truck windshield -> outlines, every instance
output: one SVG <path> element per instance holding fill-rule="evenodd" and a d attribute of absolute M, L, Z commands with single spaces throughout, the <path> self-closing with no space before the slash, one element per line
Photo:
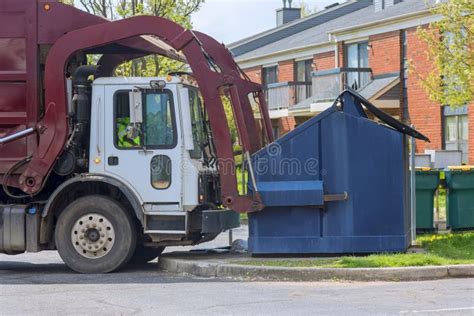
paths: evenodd
<path fill-rule="evenodd" d="M 144 94 L 145 98 L 145 111 L 143 132 L 144 132 L 145 145 L 149 147 L 159 147 L 163 146 L 166 147 L 174 145 L 176 129 L 174 125 L 175 124 L 174 115 L 172 107 L 172 93 L 168 90 L 157 92 L 148 92 Z"/>
<path fill-rule="evenodd" d="M 210 124 L 201 95 L 197 87 L 188 87 L 189 103 L 190 109 L 194 147 L 194 149 L 188 153 L 190 153 L 190 157 L 194 159 L 203 159 L 203 165 L 210 167 L 214 167 L 217 162 Z"/>

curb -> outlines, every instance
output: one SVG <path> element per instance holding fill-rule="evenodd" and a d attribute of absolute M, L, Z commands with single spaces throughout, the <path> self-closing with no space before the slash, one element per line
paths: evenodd
<path fill-rule="evenodd" d="M 330 280 L 369 281 L 410 281 L 433 280 L 451 278 L 474 277 L 474 265 L 427 266 L 423 267 L 387 268 L 297 268 L 275 267 L 249 266 L 219 262 L 215 260 L 203 260 L 202 258 L 192 257 L 185 259 L 170 255 L 166 255 L 159 258 L 158 265 L 160 269 L 176 273 L 186 273 L 201 277 L 213 277 L 254 280 L 285 281 L 319 281 Z"/>

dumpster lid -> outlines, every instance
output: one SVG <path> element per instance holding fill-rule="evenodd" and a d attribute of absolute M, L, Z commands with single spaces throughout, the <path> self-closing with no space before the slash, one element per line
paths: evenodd
<path fill-rule="evenodd" d="M 474 165 L 462 165 L 460 166 L 448 166 L 447 168 L 450 170 L 456 170 L 465 171 L 469 171 L 474 169 Z"/>
<path fill-rule="evenodd" d="M 415 167 L 415 170 L 418 171 L 429 171 L 433 169 L 429 167 L 428 167 Z"/>
<path fill-rule="evenodd" d="M 343 102 L 344 95 L 348 93 L 354 97 L 358 101 L 366 107 L 366 109 L 383 122 L 389 126 L 402 133 L 427 142 L 430 142 L 429 138 L 419 132 L 413 128 L 409 126 L 394 118 L 388 114 L 378 108 L 358 93 L 350 88 L 346 88 L 346 90 L 337 98 Z"/>

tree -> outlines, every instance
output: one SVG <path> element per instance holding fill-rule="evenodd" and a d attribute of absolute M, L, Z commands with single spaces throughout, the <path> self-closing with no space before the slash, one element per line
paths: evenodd
<path fill-rule="evenodd" d="M 126 18 L 132 16 L 144 14 L 163 17 L 173 21 L 181 25 L 186 28 L 192 29 L 191 14 L 199 10 L 205 0 L 119 0 L 116 11 L 119 18 Z M 125 64 L 119 67 L 118 71 L 121 75 L 144 76 L 155 76 L 164 75 L 173 71 L 180 71 L 185 70 L 185 64 L 160 56 L 150 56 L 132 61 L 129 65 Z"/>
<path fill-rule="evenodd" d="M 308 16 L 319 11 L 317 6 L 315 5 L 312 9 L 308 4 L 308 3 L 304 1 L 300 1 L 299 4 L 300 9 L 301 7 L 301 17 L 303 18 Z"/>
<path fill-rule="evenodd" d="M 419 26 L 417 33 L 422 40 L 428 44 L 427 56 L 433 63 L 433 70 L 426 75 L 420 75 L 422 69 L 417 70 L 414 64 L 412 69 L 419 75 L 422 85 L 431 99 L 444 105 L 448 105 L 454 108 L 463 106 L 473 100 L 474 90 L 474 2 L 470 0 L 452 0 L 438 4 L 431 8 L 433 14 L 441 15 L 441 19 L 424 28 Z"/>
<path fill-rule="evenodd" d="M 114 19 L 114 13 L 112 0 L 79 0 L 79 1 L 88 13 L 92 13 L 96 15 L 100 15 L 106 18 Z"/>
<path fill-rule="evenodd" d="M 76 0 L 76 7 L 77 3 L 81 3 L 79 7 L 90 13 L 114 20 L 126 18 L 138 15 L 150 15 L 164 17 L 177 23 L 188 29 L 192 28 L 191 14 L 199 10 L 205 0 Z M 185 66 L 183 63 L 160 56 L 146 56 L 121 65 L 117 70 L 117 74 L 123 76 L 155 76 L 164 75 L 170 72 L 175 71 L 185 70 Z M 63 2 L 74 5 L 74 0 L 63 0 Z"/>

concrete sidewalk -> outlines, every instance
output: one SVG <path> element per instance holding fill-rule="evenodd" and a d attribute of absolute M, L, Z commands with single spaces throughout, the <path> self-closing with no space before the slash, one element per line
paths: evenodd
<path fill-rule="evenodd" d="M 311 281 L 334 280 L 369 281 L 407 281 L 430 280 L 449 278 L 474 277 L 474 265 L 427 266 L 421 267 L 391 268 L 294 268 L 262 266 L 239 265 L 237 261 L 247 261 L 252 260 L 252 256 L 245 254 L 234 254 L 214 251 L 211 249 L 229 246 L 229 238 L 228 233 L 222 233 L 214 241 L 192 247 L 171 247 L 166 249 L 165 254 L 160 257 L 158 264 L 161 269 L 175 273 L 184 273 L 204 277 L 220 277 L 236 279 L 287 281 Z M 239 239 L 248 240 L 248 225 L 242 225 L 241 227 L 233 231 L 233 240 Z M 272 256 L 272 260 L 278 259 Z M 259 258 L 259 262 L 263 259 Z M 292 260 L 287 258 L 283 259 Z"/>
<path fill-rule="evenodd" d="M 216 277 L 237 279 L 258 280 L 289 281 L 312 281 L 335 280 L 366 281 L 411 281 L 443 279 L 447 278 L 474 277 L 474 265 L 459 265 L 389 268 L 295 268 L 254 265 L 256 266 L 238 264 L 239 261 L 249 261 L 253 258 L 246 254 L 218 253 L 192 251 L 168 253 L 159 257 L 158 268 L 175 273 L 184 273 L 204 277 Z M 272 256 L 272 260 L 279 259 Z M 259 258 L 259 263 L 263 259 Z"/>

